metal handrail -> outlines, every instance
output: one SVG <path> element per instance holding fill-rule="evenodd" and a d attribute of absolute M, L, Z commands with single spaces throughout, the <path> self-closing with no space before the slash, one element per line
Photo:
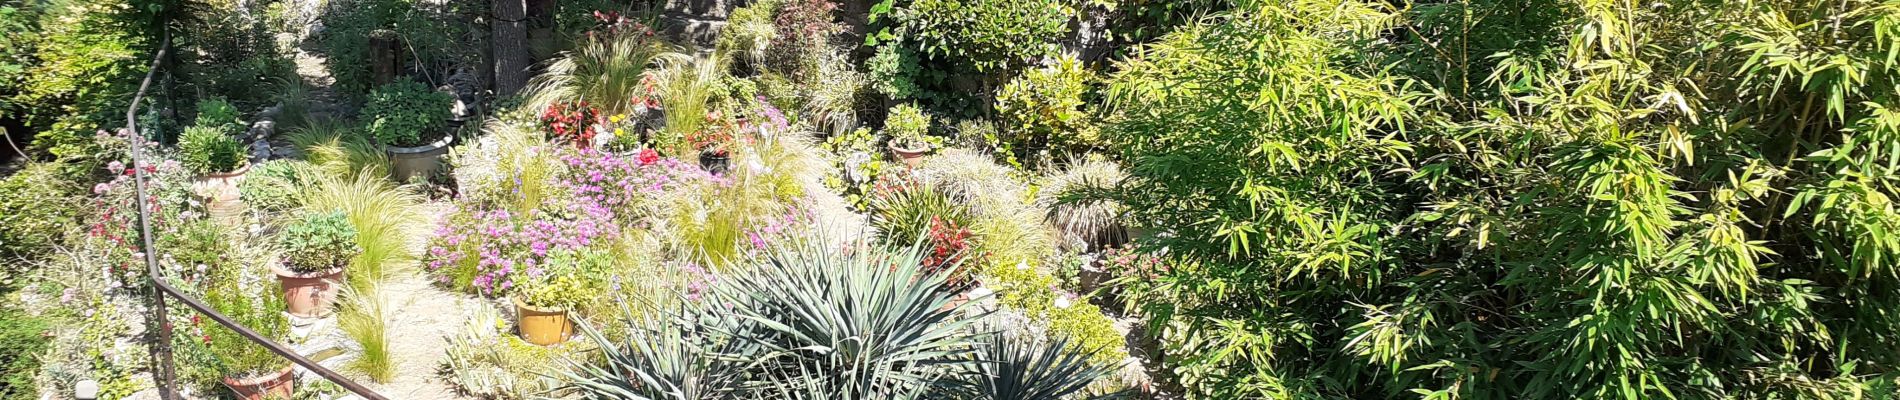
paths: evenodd
<path fill-rule="evenodd" d="M 166 283 L 161 269 L 158 265 L 149 219 L 149 207 L 145 207 L 146 191 L 146 175 L 143 155 L 144 137 L 138 131 L 136 124 L 137 111 L 163 60 L 170 50 L 171 38 L 166 34 L 155 54 L 150 68 L 127 110 L 125 132 L 132 140 L 130 153 L 133 166 L 141 244 L 150 282 L 155 290 L 152 302 L 153 315 L 159 336 L 150 346 L 154 361 L 153 377 L 161 399 L 174 400 L 178 398 L 172 386 L 175 382 L 175 374 L 170 345 L 172 341 L 172 328 L 167 316 L 165 295 L 176 299 L 188 307 L 276 354 L 364 398 L 371 400 L 387 400 L 383 396 L 353 381 L 298 354 L 293 350 L 234 321 L 198 300 Z"/>

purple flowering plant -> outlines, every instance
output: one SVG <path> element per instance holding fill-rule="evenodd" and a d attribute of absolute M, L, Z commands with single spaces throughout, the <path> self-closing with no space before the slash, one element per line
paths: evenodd
<path fill-rule="evenodd" d="M 426 267 L 441 283 L 487 296 L 498 296 L 514 290 L 530 277 L 544 275 L 554 256 L 589 250 L 617 240 L 625 227 L 639 222 L 652 198 L 709 175 L 695 165 L 668 158 L 624 156 L 592 149 L 541 149 L 565 152 L 560 159 L 569 166 L 567 172 L 555 178 L 552 187 L 564 193 L 548 198 L 555 199 L 525 212 L 514 212 L 487 202 L 457 201 L 455 213 L 439 227 L 428 251 Z"/>

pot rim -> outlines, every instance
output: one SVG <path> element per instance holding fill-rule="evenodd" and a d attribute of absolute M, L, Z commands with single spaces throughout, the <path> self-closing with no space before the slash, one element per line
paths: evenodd
<path fill-rule="evenodd" d="M 925 146 L 921 148 L 904 148 L 897 145 L 895 141 L 887 142 L 887 147 L 901 156 L 910 157 L 921 156 L 930 151 L 930 146 Z"/>
<path fill-rule="evenodd" d="M 271 267 L 273 272 L 280 278 L 318 278 L 332 276 L 343 273 L 346 268 L 340 266 L 308 273 L 300 273 L 287 269 L 280 265 Z"/>
<path fill-rule="evenodd" d="M 424 153 L 442 149 L 448 146 L 453 140 L 453 135 L 444 135 L 443 137 L 433 142 L 419 146 L 407 147 L 394 146 L 385 144 L 383 147 L 388 152 L 396 154 L 411 154 Z"/>
<path fill-rule="evenodd" d="M 530 305 L 523 300 L 520 296 L 511 296 L 511 300 L 518 308 L 541 313 L 567 313 L 571 311 L 564 307 L 543 307 Z"/>
<path fill-rule="evenodd" d="M 236 378 L 229 376 L 221 377 L 225 384 L 231 386 L 255 386 L 264 384 L 279 380 L 294 372 L 294 365 L 286 365 L 281 370 L 266 372 L 255 372 L 243 378 Z"/>
<path fill-rule="evenodd" d="M 241 166 L 233 171 L 225 172 L 221 172 L 207 173 L 199 175 L 198 178 L 202 180 L 232 178 L 242 176 L 246 174 L 253 163 L 248 160 L 244 160 Z"/>

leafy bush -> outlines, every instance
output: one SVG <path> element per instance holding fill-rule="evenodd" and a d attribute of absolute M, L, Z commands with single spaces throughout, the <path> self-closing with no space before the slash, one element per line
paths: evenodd
<path fill-rule="evenodd" d="M 212 126 L 193 126 L 186 129 L 179 140 L 179 159 L 189 171 L 199 174 L 222 173 L 236 171 L 247 162 L 247 152 L 244 145 L 232 137 L 223 128 Z"/>
<path fill-rule="evenodd" d="M 928 149 L 932 144 L 927 137 L 932 123 L 932 118 L 914 105 L 906 104 L 899 104 L 889 110 L 883 131 L 897 147 L 908 149 Z"/>
<path fill-rule="evenodd" d="M 968 328 L 976 314 L 951 306 L 952 296 L 943 275 L 923 273 L 919 268 L 922 257 L 917 249 L 898 251 L 860 246 L 840 253 L 819 239 L 773 247 L 763 261 L 717 280 L 705 301 L 687 303 L 668 317 L 628 322 L 631 338 L 612 343 L 589 325 L 583 325 L 589 336 L 602 343 L 603 360 L 581 362 L 567 376 L 578 394 L 596 396 L 716 398 L 1062 398 L 1080 390 L 1073 385 L 1103 373 L 1097 367 L 1075 363 L 1071 355 L 989 357 L 979 351 L 979 337 Z M 1019 375 L 984 376 L 979 370 L 1008 371 L 1042 378 L 1026 381 L 1011 379 Z M 994 362 L 992 370 L 979 365 Z"/>
<path fill-rule="evenodd" d="M 872 88 L 892 99 L 906 99 L 918 96 L 920 89 L 915 81 L 919 71 L 917 56 L 907 48 L 894 43 L 888 43 L 876 47 L 876 53 L 865 62 Z"/>
<path fill-rule="evenodd" d="M 1593 0 L 1526 8 L 1522 2 L 1485 1 L 1398 8 L 1379 1 L 1245 2 L 1146 46 L 1112 78 L 1113 128 L 1106 129 L 1133 176 L 1118 193 L 1138 223 L 1164 229 L 1141 248 L 1167 267 L 1129 293 L 1160 337 L 1167 363 L 1193 395 L 1209 398 L 1301 397 L 1548 398 L 1836 398 L 1895 393 L 1895 354 L 1885 350 L 1900 336 L 1890 315 L 1897 308 L 1893 198 L 1895 129 L 1893 43 L 1875 38 L 1899 32 L 1900 9 L 1873 1 L 1838 2 L 1830 12 L 1795 3 L 1667 2 L 1641 5 Z"/>
<path fill-rule="evenodd" d="M 363 111 L 368 124 L 368 131 L 380 144 L 399 147 L 414 147 L 432 143 L 447 135 L 446 127 L 454 100 L 451 95 L 436 91 L 421 83 L 406 79 L 377 88 L 369 97 Z"/>
<path fill-rule="evenodd" d="M 320 212 L 313 211 L 304 213 L 288 224 L 278 238 L 278 243 L 284 252 L 286 269 L 298 273 L 313 273 L 343 267 L 361 250 L 356 241 L 357 231 L 342 211 Z"/>
<path fill-rule="evenodd" d="M 1127 210 L 1119 202 L 1105 198 L 1105 194 L 1117 189 L 1128 177 L 1116 163 L 1103 160 L 1087 160 L 1044 178 L 1036 200 L 1039 206 L 1047 210 L 1047 219 L 1062 234 L 1063 244 L 1086 249 L 1101 250 L 1102 246 L 1117 245 L 1128 241 L 1126 226 L 1122 219 Z"/>
<path fill-rule="evenodd" d="M 62 158 L 78 158 L 92 156 L 97 150 L 93 135 L 98 129 L 123 125 L 124 111 L 150 60 L 147 51 L 151 47 L 146 38 L 158 37 L 147 33 L 142 17 L 146 9 L 125 0 L 52 3 L 39 18 L 41 30 L 35 35 L 37 64 L 23 75 L 25 80 L 15 101 L 17 109 L 28 110 L 29 124 L 38 132 L 31 145 L 36 151 Z"/>
<path fill-rule="evenodd" d="M 228 135 L 238 135 L 244 133 L 245 125 L 240 119 L 239 110 L 229 102 L 219 97 L 201 101 L 197 105 L 197 113 L 193 125 L 216 129 Z"/>
<path fill-rule="evenodd" d="M 897 29 L 885 39 L 897 39 L 913 46 L 929 57 L 967 63 L 977 71 L 1012 70 L 1053 52 L 1056 46 L 1053 41 L 1067 36 L 1070 21 L 1076 12 L 1066 0 L 917 0 L 893 12 Z"/>
<path fill-rule="evenodd" d="M 47 321 L 10 308 L 0 308 L 0 398 L 37 398 L 39 391 L 34 380 L 40 369 L 41 357 L 49 347 L 48 339 L 45 335 L 48 329 Z"/>
<path fill-rule="evenodd" d="M 257 165 L 248 172 L 238 188 L 241 199 L 251 208 L 270 213 L 282 212 L 298 208 L 302 205 L 301 192 L 316 181 L 314 167 L 303 161 L 278 159 L 266 161 Z"/>
<path fill-rule="evenodd" d="M 281 340 L 289 336 L 288 321 L 283 315 L 283 297 L 274 285 L 257 284 L 261 279 L 221 279 L 203 295 L 206 304 L 238 323 L 267 338 Z M 228 377 L 242 377 L 274 372 L 289 365 L 288 361 L 231 330 L 219 325 L 206 328 L 206 344 L 219 363 L 219 370 Z"/>
<path fill-rule="evenodd" d="M 1093 114 L 1088 108 L 1092 83 L 1096 78 L 1093 72 L 1083 69 L 1082 64 L 1073 57 L 1065 56 L 1050 66 L 1028 70 L 1004 86 L 997 95 L 995 109 L 1010 134 L 1005 136 L 1011 147 L 1025 153 L 1044 152 L 1040 154 L 1017 154 L 1026 159 L 1047 161 L 1054 155 L 1075 153 L 1105 147 Z"/>
<path fill-rule="evenodd" d="M 0 214 L 0 259 L 13 260 L 3 263 L 8 266 L 0 272 L 0 287 L 9 286 L 9 282 L 29 264 L 18 260 L 44 254 L 63 239 L 67 228 L 77 225 L 82 214 L 75 205 L 83 190 L 78 184 L 63 176 L 61 162 L 27 164 L 23 169 L 0 181 L 0 208 L 7 211 Z"/>
<path fill-rule="evenodd" d="M 427 71 L 444 64 L 478 60 L 478 49 L 458 44 L 467 33 L 467 26 L 448 16 L 473 11 L 465 8 L 486 4 L 471 2 L 432 2 L 412 0 L 340 0 L 329 2 L 322 23 L 325 29 L 320 42 L 339 91 L 350 96 L 363 95 L 375 88 L 370 76 L 369 39 L 373 31 L 389 30 L 402 40 L 401 50 L 414 58 L 399 61 L 398 68 L 414 66 Z"/>
<path fill-rule="evenodd" d="M 780 0 L 774 18 L 776 33 L 773 37 L 767 62 L 778 71 L 799 80 L 810 78 L 817 68 L 817 62 L 827 47 L 831 36 L 842 31 L 844 26 L 833 21 L 833 14 L 839 5 L 830 0 Z"/>

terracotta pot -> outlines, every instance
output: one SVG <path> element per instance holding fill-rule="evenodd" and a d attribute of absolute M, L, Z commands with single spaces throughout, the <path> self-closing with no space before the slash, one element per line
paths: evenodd
<path fill-rule="evenodd" d="M 344 268 L 337 268 L 305 274 L 301 274 L 278 267 L 273 267 L 273 272 L 277 275 L 285 297 L 286 311 L 292 315 L 303 318 L 318 318 L 329 315 L 333 310 L 337 295 L 344 283 Z"/>
<path fill-rule="evenodd" d="M 262 374 L 244 379 L 235 379 L 231 377 L 222 378 L 224 385 L 232 391 L 238 399 L 249 400 L 282 399 L 291 399 L 294 395 L 294 380 L 293 369 L 287 366 L 280 371 Z"/>
<path fill-rule="evenodd" d="M 248 163 L 234 171 L 222 173 L 211 173 L 202 175 L 195 178 L 191 189 L 204 199 L 208 217 L 215 221 L 224 222 L 233 222 L 241 220 L 245 207 L 240 195 L 239 188 L 250 166 Z"/>
<path fill-rule="evenodd" d="M 441 169 L 441 157 L 447 153 L 452 137 L 446 136 L 436 142 L 420 146 L 410 147 L 403 147 L 385 146 L 385 150 L 390 160 L 390 177 L 399 183 L 408 183 L 413 177 L 420 176 L 426 178 L 431 176 L 437 171 Z"/>
<path fill-rule="evenodd" d="M 894 141 L 887 145 L 894 156 L 910 168 L 914 169 L 920 167 L 924 157 L 928 152 L 929 148 L 915 149 L 907 149 L 898 147 Z"/>
<path fill-rule="evenodd" d="M 521 338 L 531 343 L 544 346 L 550 346 L 565 342 L 573 333 L 573 326 L 569 319 L 569 311 L 565 309 L 535 307 L 527 304 L 518 298 L 515 298 L 518 333 Z"/>

